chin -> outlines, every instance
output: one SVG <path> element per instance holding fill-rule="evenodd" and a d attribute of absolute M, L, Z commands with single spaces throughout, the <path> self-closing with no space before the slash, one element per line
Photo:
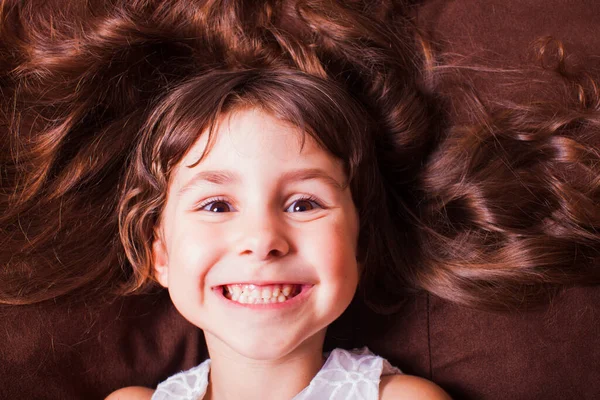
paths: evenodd
<path fill-rule="evenodd" d="M 311 351 L 316 348 L 321 353 L 324 340 L 324 330 L 322 334 L 313 335 L 308 338 L 291 338 L 283 334 L 280 336 L 266 336 L 265 334 L 249 335 L 229 342 L 232 349 L 239 354 L 249 359 L 264 361 L 271 360 L 276 360 L 286 356 L 296 351 Z"/>

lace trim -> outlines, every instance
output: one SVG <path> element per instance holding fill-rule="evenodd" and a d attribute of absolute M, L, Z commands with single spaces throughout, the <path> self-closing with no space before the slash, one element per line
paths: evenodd
<path fill-rule="evenodd" d="M 207 386 L 207 378 L 209 373 L 211 360 L 208 359 L 199 365 L 186 371 L 178 373 L 170 377 L 165 381 L 159 384 L 151 399 L 152 400 L 198 400 L 203 398 L 206 392 Z"/>
<path fill-rule="evenodd" d="M 374 400 L 379 398 L 379 385 L 381 376 L 402 373 L 398 368 L 394 367 L 386 360 L 370 352 L 367 347 L 349 351 L 337 349 L 326 355 L 327 359 L 324 365 L 307 387 L 295 396 L 292 400 L 347 400 L 351 399 L 360 400 Z M 160 383 L 151 400 L 199 400 L 203 398 L 206 392 L 210 367 L 210 360 L 206 360 L 201 364 L 187 371 L 181 372 Z"/>
<path fill-rule="evenodd" d="M 394 367 L 386 360 L 370 352 L 367 347 L 349 351 L 338 349 L 332 351 L 323 367 L 304 390 L 294 397 L 293 400 L 315 400 L 319 399 L 340 400 L 354 399 L 359 400 L 375 400 L 379 398 L 379 383 L 382 375 L 401 374 L 400 370 Z"/>

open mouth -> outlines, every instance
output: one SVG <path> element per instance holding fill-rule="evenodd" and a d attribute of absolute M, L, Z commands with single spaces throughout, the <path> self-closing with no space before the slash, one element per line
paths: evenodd
<path fill-rule="evenodd" d="M 302 290 L 303 285 L 299 284 L 280 284 L 266 285 L 244 284 L 233 284 L 231 285 L 223 285 L 222 290 L 223 296 L 232 301 L 243 304 L 261 304 L 282 303 L 298 295 Z"/>

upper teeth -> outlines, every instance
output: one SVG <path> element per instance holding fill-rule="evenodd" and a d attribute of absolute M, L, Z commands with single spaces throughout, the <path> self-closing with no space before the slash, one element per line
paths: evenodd
<path fill-rule="evenodd" d="M 225 296 L 229 299 L 242 303 L 249 303 L 253 304 L 258 303 L 265 303 L 282 302 L 293 296 L 292 295 L 298 292 L 299 285 L 290 284 L 278 285 L 265 285 L 261 286 L 252 284 L 236 284 L 232 285 L 224 285 L 225 289 Z"/>

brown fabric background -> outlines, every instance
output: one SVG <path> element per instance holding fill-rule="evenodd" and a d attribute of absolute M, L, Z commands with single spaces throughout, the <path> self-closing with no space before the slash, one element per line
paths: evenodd
<path fill-rule="evenodd" d="M 600 288 L 573 288 L 556 299 L 548 308 L 510 313 L 494 313 L 465 309 L 427 295 L 418 298 L 394 317 L 379 317 L 363 309 L 357 338 L 364 341 L 374 352 L 385 356 L 405 372 L 422 376 L 435 381 L 456 399 L 548 399 L 600 399 Z"/>
<path fill-rule="evenodd" d="M 457 399 L 600 399 L 600 288 L 575 288 L 568 291 L 544 309 L 501 314 L 469 310 L 426 295 L 412 298 L 397 315 L 379 317 L 357 302 L 332 331 L 326 346 L 368 346 L 408 372 L 434 380 Z M 0 399 L 101 399 L 114 389 L 131 384 L 153 386 L 175 372 L 194 366 L 206 356 L 202 334 L 176 313 L 165 293 L 117 300 L 112 305 L 50 304 L 22 307 L 0 306 Z M 567 49 L 577 57 L 600 63 L 600 3 L 594 0 L 571 1 L 431 0 L 418 5 L 415 12 L 419 25 L 431 33 L 442 49 L 470 56 L 483 57 L 490 66 L 531 65 L 531 43 L 540 36 L 551 35 L 563 41 Z M 494 82 L 480 82 L 489 93 L 495 91 Z"/>

